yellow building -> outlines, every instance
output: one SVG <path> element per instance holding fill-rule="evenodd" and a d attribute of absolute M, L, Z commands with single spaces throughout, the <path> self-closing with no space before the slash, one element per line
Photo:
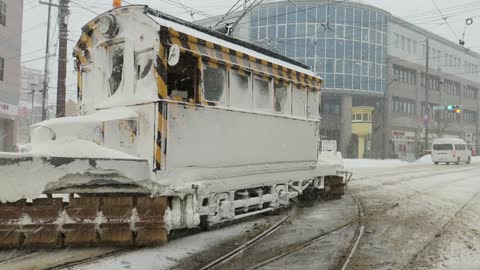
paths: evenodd
<path fill-rule="evenodd" d="M 369 139 L 372 133 L 372 112 L 374 109 L 373 107 L 361 106 L 356 107 L 352 107 L 352 135 L 356 136 L 358 140 L 358 145 L 357 158 L 362 159 L 365 154 L 366 143 Z"/>

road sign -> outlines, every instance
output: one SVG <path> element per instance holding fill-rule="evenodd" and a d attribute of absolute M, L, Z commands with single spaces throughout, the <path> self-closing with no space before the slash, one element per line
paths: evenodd
<path fill-rule="evenodd" d="M 445 106 L 443 105 L 435 105 L 431 108 L 433 108 L 433 110 L 444 110 L 445 108 Z"/>

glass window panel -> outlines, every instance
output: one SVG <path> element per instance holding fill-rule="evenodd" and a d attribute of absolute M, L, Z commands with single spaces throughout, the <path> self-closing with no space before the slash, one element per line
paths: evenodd
<path fill-rule="evenodd" d="M 361 36 L 362 32 L 360 27 L 356 27 L 355 25 L 354 30 L 354 34 L 353 32 L 354 39 L 355 41 L 359 41 L 361 40 Z"/>
<path fill-rule="evenodd" d="M 362 53 L 361 59 L 364 61 L 368 61 L 369 57 L 368 59 L 368 51 L 369 53 L 368 47 L 368 43 L 362 43 L 361 51 Z"/>
<path fill-rule="evenodd" d="M 368 90 L 368 77 L 364 76 L 361 76 L 360 87 L 361 90 Z"/>
<path fill-rule="evenodd" d="M 360 90 L 360 76 L 353 76 L 353 89 Z"/>
<path fill-rule="evenodd" d="M 366 62 L 362 63 L 362 75 L 368 75 L 368 63 L 364 63 Z"/>
<path fill-rule="evenodd" d="M 381 77 L 381 65 L 377 64 L 376 66 L 375 64 L 375 71 L 376 69 L 375 73 L 375 77 Z"/>
<path fill-rule="evenodd" d="M 305 57 L 306 41 L 305 39 L 297 39 L 296 42 L 296 57 Z"/>
<path fill-rule="evenodd" d="M 287 37 L 292 38 L 296 37 L 296 25 L 292 25 L 290 24 L 288 25 L 287 26 Z"/>
<path fill-rule="evenodd" d="M 369 25 L 369 11 L 367 10 L 362 10 L 362 27 L 368 27 Z"/>
<path fill-rule="evenodd" d="M 357 8 L 354 11 L 354 25 L 357 26 L 361 26 L 362 18 L 362 10 Z"/>
<path fill-rule="evenodd" d="M 335 75 L 335 88 L 342 89 L 344 88 L 343 75 L 337 75 L 339 74 Z"/>
<path fill-rule="evenodd" d="M 256 27 L 258 26 L 258 22 L 259 18 L 258 9 L 254 9 L 251 14 L 250 21 L 251 27 Z"/>
<path fill-rule="evenodd" d="M 333 88 L 334 86 L 334 77 L 333 73 L 326 73 L 325 82 L 325 87 L 328 88 Z"/>
<path fill-rule="evenodd" d="M 290 24 L 296 24 L 296 16 L 297 12 L 296 11 L 296 7 L 292 5 L 291 5 L 287 7 L 287 23 Z"/>
<path fill-rule="evenodd" d="M 308 24 L 307 27 L 307 36 L 310 37 L 315 37 L 316 35 L 315 28 L 315 24 Z"/>
<path fill-rule="evenodd" d="M 337 38 L 336 43 L 336 58 L 343 58 L 344 56 L 344 41 L 342 40 L 338 40 Z"/>
<path fill-rule="evenodd" d="M 369 40 L 369 33 L 368 29 L 362 29 L 362 41 L 368 42 Z"/>
<path fill-rule="evenodd" d="M 323 39 L 318 39 L 316 42 L 316 56 L 318 57 L 325 58 L 325 40 Z"/>
<path fill-rule="evenodd" d="M 289 57 L 295 57 L 295 39 L 289 39 L 287 40 L 286 55 Z"/>
<path fill-rule="evenodd" d="M 346 26 L 345 29 L 345 39 L 353 40 L 353 26 Z"/>
<path fill-rule="evenodd" d="M 352 59 L 353 57 L 353 42 L 350 40 L 346 40 L 345 43 L 345 59 Z"/>
<path fill-rule="evenodd" d="M 230 71 L 230 85 L 229 89 L 230 93 L 230 105 L 234 107 L 245 108 L 252 108 L 252 92 L 250 80 L 250 74 L 245 72 L 240 73 L 234 70 Z"/>
<path fill-rule="evenodd" d="M 270 26 L 268 28 L 268 37 L 271 39 L 275 39 L 276 37 L 276 26 L 274 25 Z"/>
<path fill-rule="evenodd" d="M 352 89 L 353 87 L 353 76 L 351 75 L 345 75 L 345 79 L 344 86 L 345 89 Z"/>
<path fill-rule="evenodd" d="M 337 6 L 336 11 L 336 22 L 339 24 L 345 24 L 345 7 L 341 6 Z"/>
<path fill-rule="evenodd" d="M 254 99 L 255 109 L 263 111 L 273 111 L 273 99 L 272 94 L 270 90 L 270 80 L 266 80 L 262 78 L 258 77 L 255 77 L 254 82 L 253 88 L 254 90 Z"/>
<path fill-rule="evenodd" d="M 309 57 L 315 57 L 315 50 L 312 48 L 315 48 L 315 43 L 313 38 L 309 38 L 307 39 L 306 50 L 306 56 Z"/>
<path fill-rule="evenodd" d="M 261 40 L 266 38 L 267 27 L 266 29 L 266 27 L 263 27 L 259 28 L 259 39 Z"/>
<path fill-rule="evenodd" d="M 258 28 L 251 28 L 250 33 L 250 38 L 253 42 L 254 41 L 258 39 Z"/>
<path fill-rule="evenodd" d="M 285 38 L 285 25 L 279 25 L 278 28 L 278 32 L 277 34 L 278 38 Z"/>
<path fill-rule="evenodd" d="M 327 39 L 326 52 L 326 56 L 329 58 L 334 58 L 335 48 L 335 40 L 333 39 Z"/>
<path fill-rule="evenodd" d="M 336 60 L 336 69 L 335 67 L 336 73 L 343 73 L 343 60 Z"/>
<path fill-rule="evenodd" d="M 310 70 L 314 70 L 315 64 L 315 62 L 313 58 L 309 58 L 306 60 L 306 64 L 310 67 Z M 308 50 L 307 51 L 308 53 Z"/>
<path fill-rule="evenodd" d="M 353 70 L 353 62 L 349 60 L 346 60 L 345 63 L 344 69 L 346 74 L 352 74 Z"/>
<path fill-rule="evenodd" d="M 335 11 L 336 7 L 334 5 L 330 5 L 328 6 L 327 4 L 327 16 L 329 19 L 330 24 L 333 25 L 334 25 L 336 20 Z"/>
<path fill-rule="evenodd" d="M 361 60 L 361 43 L 359 42 L 354 42 L 354 59 L 357 60 Z"/>
<path fill-rule="evenodd" d="M 369 60 L 369 61 L 374 62 L 375 60 L 375 46 L 374 44 L 370 44 Z"/>
<path fill-rule="evenodd" d="M 226 95 L 226 73 L 225 69 L 221 68 L 216 68 L 206 65 L 206 66 L 203 72 L 203 82 L 204 96 L 206 100 L 221 103 L 225 103 Z"/>
<path fill-rule="evenodd" d="M 335 60 L 333 59 L 327 59 L 326 62 L 326 72 L 329 73 L 333 73 L 334 71 Z"/>
<path fill-rule="evenodd" d="M 280 24 L 285 24 L 286 22 L 286 7 L 278 7 L 277 10 L 277 23 Z"/>
<path fill-rule="evenodd" d="M 357 61 L 354 61 L 353 64 L 353 74 L 360 74 L 361 72 L 361 63 Z"/>
<path fill-rule="evenodd" d="M 266 26 L 267 24 L 268 13 L 268 9 L 264 7 L 261 7 L 259 11 L 259 26 Z"/>
<path fill-rule="evenodd" d="M 369 83 L 368 90 L 371 91 L 375 91 L 375 79 L 373 78 L 369 78 Z"/>
<path fill-rule="evenodd" d="M 375 75 L 375 63 L 371 63 L 373 62 L 369 63 L 369 76 L 374 77 Z"/>
<path fill-rule="evenodd" d="M 354 20 L 353 9 L 354 8 L 348 7 L 346 9 L 346 14 L 345 23 L 348 25 L 353 25 Z"/>
<path fill-rule="evenodd" d="M 281 39 L 283 40 L 278 40 L 277 43 L 276 48 L 278 53 L 283 54 L 281 55 L 285 55 L 286 41 L 285 39 Z"/>
<path fill-rule="evenodd" d="M 289 89 L 288 84 L 284 83 L 274 83 L 274 106 L 275 112 L 277 112 L 283 114 L 290 114 L 291 108 L 291 98 Z"/>
<path fill-rule="evenodd" d="M 375 30 L 371 29 L 370 28 L 369 34 L 371 44 L 372 43 L 376 43 L 376 35 Z"/>
<path fill-rule="evenodd" d="M 316 6 L 310 6 L 312 5 L 308 6 L 307 7 L 307 22 L 313 23 L 316 22 Z"/>
<path fill-rule="evenodd" d="M 321 6 L 317 6 L 317 22 L 323 23 L 326 22 L 326 5 L 319 5 Z"/>
<path fill-rule="evenodd" d="M 298 87 L 294 85 L 292 89 L 292 114 L 293 116 L 305 118 L 306 117 L 307 97 L 307 91 L 303 88 Z"/>
<path fill-rule="evenodd" d="M 376 12 L 373 12 L 373 10 L 370 14 L 370 21 L 369 19 L 370 25 L 368 26 L 372 29 L 376 29 L 377 25 L 376 27 Z"/>
<path fill-rule="evenodd" d="M 298 23 L 297 26 L 296 31 L 297 29 L 296 37 L 300 38 L 305 37 L 306 33 L 306 25 L 303 23 Z"/>
<path fill-rule="evenodd" d="M 336 25 L 335 30 L 336 38 L 345 38 L 344 29 L 344 25 Z"/>
<path fill-rule="evenodd" d="M 308 20 L 306 19 L 307 15 L 306 6 L 304 5 L 297 5 L 297 23 L 304 23 Z"/>
<path fill-rule="evenodd" d="M 269 7 L 268 10 L 268 21 L 267 19 L 268 25 L 275 25 L 277 22 L 277 8 L 273 7 Z"/>
<path fill-rule="evenodd" d="M 317 58 L 316 60 L 315 71 L 316 73 L 323 74 L 323 73 L 325 70 L 325 60 L 323 59 Z"/>

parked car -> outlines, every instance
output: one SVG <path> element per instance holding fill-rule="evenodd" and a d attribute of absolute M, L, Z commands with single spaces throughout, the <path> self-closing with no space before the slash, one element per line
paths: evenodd
<path fill-rule="evenodd" d="M 468 144 L 464 140 L 455 138 L 442 138 L 433 140 L 432 149 L 432 160 L 435 164 L 439 164 L 440 162 L 444 162 L 448 164 L 452 163 L 459 164 L 463 162 L 470 164 L 471 160 L 472 152 L 468 147 Z"/>

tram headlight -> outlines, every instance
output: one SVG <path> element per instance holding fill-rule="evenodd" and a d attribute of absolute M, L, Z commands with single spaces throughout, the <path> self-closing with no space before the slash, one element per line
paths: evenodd
<path fill-rule="evenodd" d="M 106 36 L 113 37 L 116 33 L 118 29 L 118 25 L 116 20 L 114 16 L 110 14 L 106 14 L 108 15 L 103 16 L 98 23 L 98 27 L 101 33 Z"/>

